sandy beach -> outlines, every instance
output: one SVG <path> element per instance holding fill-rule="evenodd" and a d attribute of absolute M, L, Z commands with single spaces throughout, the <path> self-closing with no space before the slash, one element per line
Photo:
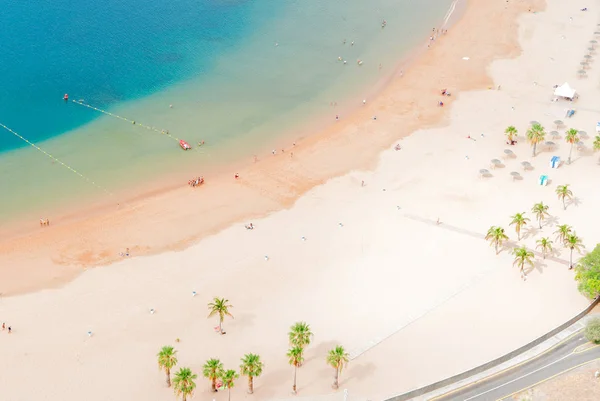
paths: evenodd
<path fill-rule="evenodd" d="M 538 253 L 525 281 L 521 279 L 509 250 L 518 243 L 509 216 L 527 211 L 539 200 L 550 206 L 550 217 L 542 228 L 529 224 L 520 243 L 533 250 L 538 239 L 552 234 L 560 224 L 572 225 L 588 250 L 595 246 L 600 230 L 590 217 L 600 197 L 597 189 L 600 167 L 591 149 L 598 117 L 598 66 L 592 62 L 584 79 L 577 79 L 579 63 L 596 31 L 598 3 L 510 0 L 506 2 L 468 2 L 463 17 L 378 96 L 319 135 L 307 135 L 280 152 L 207 178 L 205 187 L 169 189 L 107 209 L 79 212 L 35 233 L 0 239 L 0 320 L 12 325 L 13 333 L 0 332 L 0 386 L 5 400 L 122 400 L 164 400 L 174 396 L 156 365 L 156 354 L 164 344 L 178 349 L 179 364 L 201 375 L 202 364 L 211 357 L 220 358 L 227 369 L 237 369 L 244 353 L 258 353 L 265 364 L 264 375 L 256 380 L 255 395 L 246 395 L 246 380 L 239 378 L 231 399 L 291 399 L 292 369 L 286 362 L 287 330 L 296 321 L 308 321 L 315 335 L 298 374 L 299 397 L 342 399 L 342 389 L 348 389 L 351 400 L 383 399 L 441 379 L 493 359 L 533 339 L 575 315 L 589 303 L 579 294 L 568 266 L 569 252 L 555 243 L 555 253 L 544 261 Z M 550 132 L 559 118 L 567 127 L 588 132 L 570 164 L 551 169 L 548 161 L 555 154 L 565 161 L 570 151 L 561 127 L 553 150 L 542 144 L 534 158 L 523 136 L 531 120 L 539 121 Z M 350 352 L 350 364 L 343 372 L 338 393 L 330 389 L 334 370 L 325 364 L 326 352 L 339 343 Z M 216 319 L 207 319 L 207 304 L 214 296 L 229 298 L 235 318 L 225 320 L 226 336 L 215 334 Z M 511 240 L 498 256 L 483 238 L 492 225 L 504 226 Z M 553 86 L 567 81 L 581 94 L 577 102 L 552 101 Z M 225 401 L 228 393 L 211 394 L 208 380 L 198 377 L 195 399 Z M 553 191 L 561 184 L 570 184 L 574 197 L 565 211 Z M 512 124 L 520 131 L 516 146 L 507 145 L 503 131 Z M 543 173 L 549 175 L 549 186 L 536 183 Z M 578 110 L 570 120 L 563 117 L 570 107 Z M 501 159 L 501 167 L 491 169 L 490 159 Z M 453 96 L 441 97 L 439 89 L 447 88 Z M 480 177 L 479 170 L 488 169 L 492 176 Z M 529 161 L 533 168 L 524 172 L 522 162 Z M 129 247 L 132 257 L 117 256 Z M 32 371 L 44 373 L 31 381 Z M 256 229 L 243 229 L 251 221 Z"/>

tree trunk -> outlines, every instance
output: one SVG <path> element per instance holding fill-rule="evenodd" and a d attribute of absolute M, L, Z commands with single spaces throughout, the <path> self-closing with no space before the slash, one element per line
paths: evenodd
<path fill-rule="evenodd" d="M 496 254 L 497 256 L 499 252 L 498 248 L 498 244 L 499 245 L 497 241 L 495 245 Z"/>
<path fill-rule="evenodd" d="M 573 248 L 570 248 L 570 265 L 569 269 L 572 269 L 573 268 L 572 257 L 573 252 Z"/>
<path fill-rule="evenodd" d="M 533 146 L 533 157 L 535 157 L 536 153 L 536 147 L 537 143 L 534 143 Z"/>
<path fill-rule="evenodd" d="M 230 401 L 231 397 L 230 396 L 230 389 L 228 386 L 228 401 Z"/>
<path fill-rule="evenodd" d="M 542 219 L 540 218 L 538 218 L 539 226 L 540 230 L 542 227 Z"/>
<path fill-rule="evenodd" d="M 223 334 L 222 324 L 223 320 L 223 317 L 220 317 L 219 324 L 219 330 L 220 334 Z"/>
<path fill-rule="evenodd" d="M 546 257 L 546 252 L 545 248 L 543 248 L 542 255 L 543 255 L 543 259 L 547 258 Z"/>
<path fill-rule="evenodd" d="M 181 393 L 184 395 L 182 395 L 183 397 L 183 401 L 186 401 L 186 394 L 185 393 Z"/>
<path fill-rule="evenodd" d="M 296 378 L 297 368 L 298 367 L 294 366 L 294 372 L 293 389 L 293 394 L 295 394 L 297 393 Z"/>
<path fill-rule="evenodd" d="M 339 369 L 337 367 L 335 370 L 334 381 L 332 387 L 334 389 L 338 389 L 339 387 L 338 378 L 339 373 Z"/>
<path fill-rule="evenodd" d="M 248 392 L 249 394 L 253 394 L 253 378 L 254 377 L 250 376 L 248 378 Z"/>
<path fill-rule="evenodd" d="M 573 142 L 571 142 L 571 145 L 569 154 L 567 164 L 571 164 L 571 158 L 573 146 Z"/>
<path fill-rule="evenodd" d="M 170 373 L 170 369 L 166 369 L 166 382 L 168 387 L 171 387 Z"/>
<path fill-rule="evenodd" d="M 566 210 L 566 206 L 565 197 L 563 196 L 562 198 L 564 210 Z"/>
<path fill-rule="evenodd" d="M 520 227 L 517 226 L 517 230 L 516 231 L 518 235 L 518 241 L 520 241 Z"/>
<path fill-rule="evenodd" d="M 213 378 L 211 382 L 211 388 L 212 392 L 217 392 L 216 385 L 216 378 Z"/>

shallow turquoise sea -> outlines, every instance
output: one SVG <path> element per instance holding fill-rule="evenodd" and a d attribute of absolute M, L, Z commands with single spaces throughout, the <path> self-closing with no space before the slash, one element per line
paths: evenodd
<path fill-rule="evenodd" d="M 3 57 L 0 67 L 0 121 L 56 158 L 50 158 L 4 129 L 0 129 L 0 225 L 22 216 L 38 218 L 57 206 L 81 203 L 179 169 L 195 174 L 205 166 L 228 163 L 239 158 L 248 158 L 293 129 L 332 113 L 329 102 L 348 103 L 363 98 L 373 85 L 391 72 L 403 57 L 424 41 L 433 26 L 439 26 L 452 0 L 172 0 L 168 1 L 110 0 L 95 2 L 76 0 L 40 0 L 33 2 L 6 0 L 0 18 L 0 47 Z M 206 146 L 184 154 L 174 139 L 140 127 L 139 123 L 165 130 L 193 145 L 204 139 Z M 135 125 L 61 99 L 66 92 L 71 98 L 136 121 Z M 76 170 L 77 174 L 60 164 L 57 159 Z M 381 22 L 385 19 L 388 25 L 382 30 Z"/>

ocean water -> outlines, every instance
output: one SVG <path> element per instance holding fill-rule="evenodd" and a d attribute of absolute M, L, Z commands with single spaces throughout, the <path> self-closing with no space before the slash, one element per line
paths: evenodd
<path fill-rule="evenodd" d="M 136 0 L 89 2 L 78 0 L 40 0 L 33 2 L 6 0 L 0 18 L 0 48 L 4 57 L 0 67 L 0 121 L 50 154 L 50 158 L 4 129 L 0 129 L 0 225 L 18 217 L 38 217 L 58 206 L 77 205 L 172 171 L 189 171 L 190 177 L 202 173 L 202 169 L 253 155 L 294 128 L 333 114 L 329 102 L 348 103 L 361 100 L 373 85 L 392 72 L 400 59 L 425 39 L 433 26 L 439 26 L 453 0 L 178 0 L 151 2 Z M 136 125 L 62 99 L 62 94 L 135 121 Z M 174 138 L 183 138 L 193 145 L 202 140 L 207 144 L 190 152 L 183 152 Z M 169 131 L 173 137 L 140 127 L 139 123 Z M 59 163 L 57 159 L 74 169 L 76 173 Z M 384 18 L 388 26 L 380 27 Z"/>

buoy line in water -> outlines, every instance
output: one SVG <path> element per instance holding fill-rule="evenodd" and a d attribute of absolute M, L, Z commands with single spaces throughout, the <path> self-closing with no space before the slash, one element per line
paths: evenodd
<path fill-rule="evenodd" d="M 181 139 L 173 135 L 167 130 L 162 129 L 160 130 L 154 127 L 151 127 L 146 125 L 116 114 L 93 106 L 77 100 L 70 100 L 74 103 L 88 108 L 118 119 L 131 123 L 133 125 L 165 135 L 172 139 L 175 139 L 178 143 Z"/>
<path fill-rule="evenodd" d="M 84 175 L 72 167 L 49 153 L 10 128 L 2 123 L 0 123 L 0 127 L 1 127 L 48 157 L 62 166 L 66 168 L 95 187 L 106 193 L 106 194 L 111 196 L 115 196 L 115 194 L 104 187 L 100 185 L 90 178 Z M 134 211 L 138 210 L 135 206 L 129 203 L 125 202 L 123 204 L 128 207 Z"/>
<path fill-rule="evenodd" d="M 10 128 L 4 124 L 0 123 L 0 127 L 1 127 L 26 143 L 37 150 L 77 175 L 88 182 L 93 185 L 97 188 L 107 193 L 108 194 L 113 195 L 112 193 L 88 177 L 84 175 L 69 165 L 60 160 L 49 153 Z"/>

